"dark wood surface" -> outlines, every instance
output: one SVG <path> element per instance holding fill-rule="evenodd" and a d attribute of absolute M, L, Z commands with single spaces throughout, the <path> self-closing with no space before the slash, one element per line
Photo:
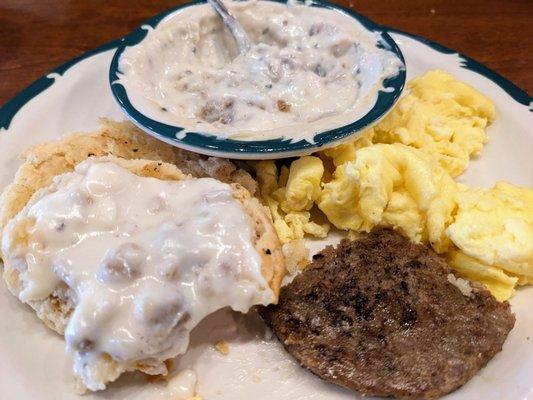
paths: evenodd
<path fill-rule="evenodd" d="M 107 41 L 120 37 L 156 13 L 176 5 L 179 1 L 159 0 L 0 0 L 0 105 L 4 104 L 19 91 L 56 66 L 82 53 Z M 343 0 L 339 3 L 353 8 L 376 22 L 428 38 L 472 57 L 509 79 L 529 93 L 533 93 L 533 39 L 533 0 Z"/>

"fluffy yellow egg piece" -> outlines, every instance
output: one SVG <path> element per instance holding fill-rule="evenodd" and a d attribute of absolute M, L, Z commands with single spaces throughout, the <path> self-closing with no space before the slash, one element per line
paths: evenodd
<path fill-rule="evenodd" d="M 466 254 L 482 262 L 487 265 L 499 267 L 512 274 L 533 278 L 533 189 L 522 188 L 505 182 L 499 182 L 492 189 L 462 188 L 457 195 L 457 211 L 454 222 L 446 229 L 450 238 L 457 247 Z"/>
<path fill-rule="evenodd" d="M 353 161 L 355 158 L 355 152 L 361 148 L 369 146 L 373 144 L 374 130 L 370 128 L 359 134 L 355 140 L 338 145 L 338 146 L 323 150 L 323 154 L 332 159 L 334 165 L 337 166 L 341 165 L 349 161 Z"/>
<path fill-rule="evenodd" d="M 320 194 L 320 183 L 324 169 L 321 160 L 310 156 L 301 158 L 293 162 L 290 168 L 284 166 L 280 169 L 279 176 L 275 162 L 271 160 L 258 162 L 253 164 L 260 189 L 261 196 L 264 203 L 269 209 L 279 238 L 282 243 L 287 243 L 291 241 L 301 239 L 307 234 L 317 237 L 325 237 L 329 231 L 329 225 L 317 223 L 311 220 L 311 215 L 309 211 Z"/>
<path fill-rule="evenodd" d="M 359 181 L 359 174 L 352 162 L 348 162 L 337 167 L 330 182 L 323 184 L 323 189 L 317 201 L 318 207 L 326 216 L 329 221 L 336 227 L 340 229 L 357 231 L 361 229 L 363 221 L 359 213 L 358 201 L 359 197 L 358 183 Z"/>
<path fill-rule="evenodd" d="M 337 167 L 332 180 L 324 185 L 317 204 L 331 222 L 339 229 L 362 230 L 368 231 L 377 225 L 388 226 L 399 229 L 416 242 L 428 239 L 438 252 L 446 251 L 449 242 L 445 234 L 446 225 L 451 221 L 456 185 L 450 175 L 439 166 L 432 157 L 417 149 L 400 144 L 377 144 L 356 150 L 355 161 L 345 163 Z"/>
<path fill-rule="evenodd" d="M 491 100 L 470 86 L 457 80 L 451 74 L 437 70 L 411 80 L 408 84 L 408 92 L 382 121 L 374 127 L 373 143 L 402 143 L 420 149 L 434 157 L 447 172 L 454 176 L 461 174 L 467 167 L 471 156 L 479 154 L 487 140 L 485 129 L 494 118 L 495 108 Z"/>
<path fill-rule="evenodd" d="M 309 210 L 313 205 L 315 200 L 319 197 L 321 190 L 320 184 L 324 171 L 324 167 L 320 158 L 311 156 L 304 156 L 292 162 L 290 168 L 285 193 L 285 201 L 282 206 L 287 212 L 292 211 L 296 211 Z"/>

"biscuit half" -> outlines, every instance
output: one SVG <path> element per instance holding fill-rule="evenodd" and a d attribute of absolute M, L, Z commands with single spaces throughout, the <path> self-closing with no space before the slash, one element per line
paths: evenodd
<path fill-rule="evenodd" d="M 249 218 L 253 233 L 252 240 L 253 244 L 260 256 L 262 261 L 261 272 L 277 298 L 279 294 L 282 279 L 285 274 L 284 260 L 279 241 L 269 215 L 258 199 L 252 196 L 244 187 L 237 183 L 232 183 L 233 195 L 236 200 L 240 202 Z M 35 301 L 28 301 L 29 305 L 35 310 L 39 318 L 49 327 L 60 334 L 64 334 L 69 318 L 75 307 L 72 290 L 62 282 L 47 298 Z M 194 178 L 181 172 L 175 165 L 159 161 L 145 160 L 130 160 L 114 157 L 100 157 L 94 161 L 111 162 L 117 164 L 139 176 L 175 181 Z M 166 363 L 148 359 L 130 364 L 116 362 L 111 356 L 103 354 L 95 367 L 95 372 L 102 382 L 111 382 L 118 378 L 123 372 L 137 370 L 152 375 L 164 375 L 168 373 Z M 4 267 L 4 278 L 10 291 L 18 298 L 24 284 L 20 276 L 21 272 L 20 266 L 15 266 L 6 261 Z M 15 246 L 23 240 L 29 227 L 26 219 L 22 218 L 9 228 L 9 242 Z M 35 193 L 21 211 L 21 215 L 38 200 L 55 189 L 55 182 L 48 187 L 44 188 Z M 85 391 L 86 387 L 78 376 L 78 385 L 81 392 Z"/>

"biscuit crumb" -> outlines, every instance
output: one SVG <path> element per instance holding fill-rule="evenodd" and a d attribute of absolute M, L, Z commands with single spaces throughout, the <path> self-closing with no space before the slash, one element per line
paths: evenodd
<path fill-rule="evenodd" d="M 228 343 L 222 340 L 220 341 L 219 341 L 215 344 L 215 348 L 220 354 L 224 355 L 228 355 L 229 353 L 229 347 Z"/>
<path fill-rule="evenodd" d="M 309 257 L 309 249 L 305 245 L 304 240 L 298 239 L 284 244 L 282 248 L 286 263 L 286 267 L 290 274 L 294 274 L 299 271 L 304 269 L 310 262 Z"/>

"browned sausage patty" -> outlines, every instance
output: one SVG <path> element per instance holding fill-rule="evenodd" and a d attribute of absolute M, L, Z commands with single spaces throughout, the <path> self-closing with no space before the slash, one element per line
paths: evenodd
<path fill-rule="evenodd" d="M 443 260 L 427 247 L 414 244 L 398 233 L 388 230 L 381 230 L 364 236 L 355 241 L 343 240 L 337 248 L 329 247 L 313 257 L 313 263 L 290 284 L 282 288 L 279 304 L 262 309 L 262 316 L 289 352 L 305 367 L 327 381 L 370 395 L 429 399 L 441 396 L 463 385 L 500 350 L 515 321 L 508 302 L 498 303 L 486 289 L 474 285 L 470 298 L 448 281 L 449 268 Z"/>

